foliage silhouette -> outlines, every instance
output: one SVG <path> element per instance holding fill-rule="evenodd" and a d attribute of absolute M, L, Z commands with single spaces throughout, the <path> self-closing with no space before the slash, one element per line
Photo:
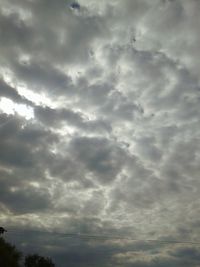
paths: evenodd
<path fill-rule="evenodd" d="M 8 231 L 5 229 L 6 228 L 0 227 L 0 228 L 0 235 L 4 234 L 4 233 Z"/>
<path fill-rule="evenodd" d="M 0 237 L 0 267 L 22 267 L 22 253 L 16 249 L 16 247 L 5 241 L 4 238 Z M 50 258 L 46 258 L 38 255 L 36 254 L 30 254 L 25 257 L 24 264 L 23 266 L 26 267 L 55 267 L 55 265 Z"/>
<path fill-rule="evenodd" d="M 15 246 L 12 245 L 7 242 L 1 237 L 0 238 L 0 266 L 5 267 L 20 267 L 20 261 L 22 256 L 21 252 L 18 251 Z"/>
<path fill-rule="evenodd" d="M 31 254 L 33 255 L 29 255 L 25 257 L 25 267 L 55 267 L 55 265 L 54 264 L 50 258 L 45 258 L 36 254 Z"/>

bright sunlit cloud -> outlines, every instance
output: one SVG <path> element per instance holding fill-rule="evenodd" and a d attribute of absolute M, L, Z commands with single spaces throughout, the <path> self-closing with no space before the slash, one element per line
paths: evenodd
<path fill-rule="evenodd" d="M 0 110 L 4 113 L 9 114 L 7 115 L 12 115 L 17 114 L 23 117 L 28 120 L 34 118 L 34 113 L 32 107 L 28 106 L 24 104 L 17 104 L 12 101 L 12 100 L 3 97 L 0 101 Z"/>
<path fill-rule="evenodd" d="M 39 94 L 30 90 L 29 91 L 26 87 L 20 86 L 17 89 L 18 93 L 22 96 L 28 100 L 29 100 L 35 104 L 38 105 L 45 105 L 52 106 L 52 103 L 49 98 L 48 98 L 43 94 Z"/>

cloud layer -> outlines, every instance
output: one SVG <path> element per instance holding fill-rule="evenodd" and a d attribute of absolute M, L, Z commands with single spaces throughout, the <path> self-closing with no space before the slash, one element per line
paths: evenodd
<path fill-rule="evenodd" d="M 20 245 L 24 251 L 41 251 L 53 257 L 59 266 L 109 266 L 141 267 L 182 266 L 198 266 L 200 255 L 199 248 L 193 244 L 161 244 L 142 241 L 81 239 L 75 237 L 67 238 L 59 236 L 54 232 L 95 235 L 129 236 L 141 240 L 175 240 L 200 241 L 199 201 L 200 185 L 199 175 L 200 155 L 199 124 L 200 120 L 199 41 L 200 22 L 198 12 L 200 5 L 198 0 L 152 0 L 114 0 L 110 1 L 82 0 L 76 2 L 65 0 L 38 0 L 34 1 L 16 0 L 0 0 L 0 143 L 0 223 L 15 230 L 8 232 L 8 238 Z M 32 234 L 36 229 L 40 234 Z M 53 232 L 51 235 L 44 232 Z"/>

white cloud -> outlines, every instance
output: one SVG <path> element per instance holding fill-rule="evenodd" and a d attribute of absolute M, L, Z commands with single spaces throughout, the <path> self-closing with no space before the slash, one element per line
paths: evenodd
<path fill-rule="evenodd" d="M 28 105 L 21 104 L 17 104 L 12 101 L 12 100 L 3 97 L 0 101 L 0 106 L 1 112 L 6 114 L 13 115 L 16 113 L 17 114 L 27 119 L 28 120 L 34 118 L 34 113 L 32 107 L 26 106 Z"/>

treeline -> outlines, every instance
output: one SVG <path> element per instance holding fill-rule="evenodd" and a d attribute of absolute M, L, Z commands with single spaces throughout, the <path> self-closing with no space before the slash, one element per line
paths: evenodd
<path fill-rule="evenodd" d="M 50 258 L 48 258 L 41 256 L 37 254 L 31 254 L 24 256 L 23 255 L 17 248 L 6 241 L 1 237 L 0 238 L 0 266 L 3 267 L 55 267 L 55 265 Z"/>

